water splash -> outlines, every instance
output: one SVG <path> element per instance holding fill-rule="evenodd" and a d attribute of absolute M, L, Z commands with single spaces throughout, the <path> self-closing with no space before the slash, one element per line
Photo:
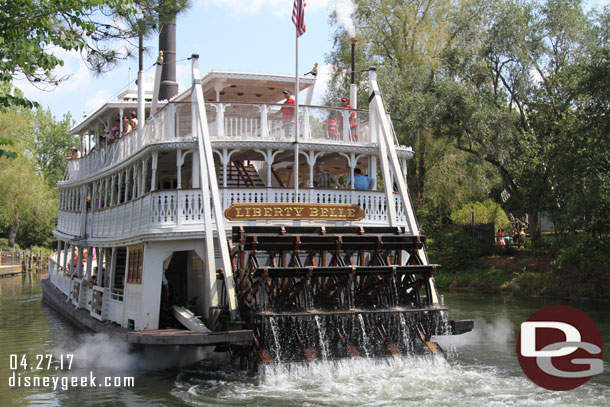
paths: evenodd
<path fill-rule="evenodd" d="M 401 332 L 402 336 L 403 344 L 405 348 L 408 352 L 412 352 L 413 351 L 412 346 L 412 342 L 410 338 L 410 333 L 403 314 L 399 312 L 399 319 L 401 327 Z"/>
<path fill-rule="evenodd" d="M 275 351 L 276 357 L 275 358 L 276 362 L 280 362 L 281 360 L 281 349 L 279 337 L 279 328 L 277 324 L 277 323 L 273 317 L 270 317 L 269 320 L 270 325 L 274 341 L 275 347 L 276 353 Z"/>
<path fill-rule="evenodd" d="M 364 350 L 366 357 L 368 358 L 370 357 L 369 350 L 369 340 L 366 331 L 364 320 L 362 316 L 362 314 L 358 314 L 358 318 L 360 323 L 363 341 L 362 342 L 362 346 Z"/>
<path fill-rule="evenodd" d="M 317 314 L 314 318 L 318 329 L 319 337 L 319 341 L 323 360 L 327 360 L 329 353 L 328 345 L 328 341 L 326 337 L 326 330 L 325 325 L 321 323 L 321 319 Z"/>

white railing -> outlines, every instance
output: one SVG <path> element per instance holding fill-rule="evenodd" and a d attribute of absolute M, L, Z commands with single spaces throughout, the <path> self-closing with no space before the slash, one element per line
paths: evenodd
<path fill-rule="evenodd" d="M 68 174 L 67 181 L 75 181 L 84 179 L 104 169 L 120 163 L 133 155 L 146 146 L 157 142 L 183 140 L 191 137 L 191 104 L 168 104 L 155 115 L 147 120 L 141 133 L 135 129 L 110 145 L 93 151 L 81 158 L 72 160 L 68 164 Z M 216 141 L 224 140 L 279 141 L 294 141 L 294 135 L 284 132 L 281 110 L 283 105 L 271 104 L 206 103 L 206 110 L 211 140 Z M 371 140 L 369 129 L 369 115 L 367 111 L 349 110 L 340 108 L 309 106 L 299 106 L 299 142 L 318 142 L 344 144 L 375 144 L 376 140 Z"/>
<path fill-rule="evenodd" d="M 64 233 L 74 236 L 80 235 L 80 229 L 82 221 L 82 212 L 64 211 L 60 211 L 61 215 L 62 216 L 58 216 L 57 226 L 57 230 L 61 231 Z"/>
<path fill-rule="evenodd" d="M 70 280 L 70 298 L 72 303 L 75 307 L 79 307 L 81 294 L 81 279 L 77 278 L 74 278 Z"/>
<path fill-rule="evenodd" d="M 158 233 L 200 230 L 203 226 L 203 210 L 200 191 L 192 189 L 178 190 L 156 191 L 124 204 L 110 208 L 93 210 L 87 214 L 87 233 L 90 238 L 110 238 L 114 239 L 131 237 L 144 233 Z M 372 225 L 389 225 L 386 193 L 385 192 L 352 190 L 299 189 L 299 202 L 342 204 L 356 204 L 364 209 L 365 217 L 357 223 Z M 294 190 L 286 188 L 225 188 L 220 190 L 223 210 L 234 203 L 289 203 L 294 201 Z M 81 225 L 64 219 L 73 217 L 74 213 L 60 211 L 58 215 L 58 230 L 69 235 L 79 236 Z M 394 193 L 394 203 L 397 214 L 397 221 L 400 226 L 407 226 L 406 213 L 398 195 Z M 69 229 L 60 229 L 61 225 L 68 225 Z"/>
<path fill-rule="evenodd" d="M 48 273 L 51 283 L 67 296 L 70 292 L 70 279 L 62 266 L 58 264 L 58 253 L 54 252 L 49 256 L 48 269 Z M 63 256 L 63 251 L 59 253 Z"/>
<path fill-rule="evenodd" d="M 49 278 L 52 284 L 68 297 L 71 303 L 77 307 L 84 304 L 84 308 L 90 311 L 90 315 L 95 318 L 102 321 L 110 319 L 114 321 L 122 324 L 124 307 L 123 302 L 123 291 L 99 286 L 77 278 L 72 278 L 67 274 L 62 266 L 58 264 L 58 253 L 54 252 L 49 257 L 48 270 Z M 63 255 L 63 251 L 59 251 L 59 258 L 61 259 Z"/>
<path fill-rule="evenodd" d="M 104 320 L 107 318 L 108 308 L 107 302 L 109 299 L 108 297 L 109 289 L 95 285 L 92 288 L 91 302 L 91 306 L 90 315 L 95 318 L 99 320 Z"/>

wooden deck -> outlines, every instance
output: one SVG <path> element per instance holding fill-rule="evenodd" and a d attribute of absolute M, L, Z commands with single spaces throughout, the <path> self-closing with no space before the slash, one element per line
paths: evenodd
<path fill-rule="evenodd" d="M 171 346 L 182 345 L 208 346 L 233 344 L 238 345 L 248 345 L 252 343 L 253 335 L 251 330 L 212 331 L 204 333 L 178 329 L 164 329 L 141 331 L 135 331 L 123 328 L 113 323 L 105 323 L 93 318 L 87 310 L 81 309 L 76 309 L 72 303 L 68 301 L 66 296 L 50 282 L 46 274 L 41 280 L 41 284 L 44 302 L 59 312 L 70 321 L 80 328 L 90 331 L 104 333 L 132 344 L 147 345 L 167 345 Z"/>
<path fill-rule="evenodd" d="M 0 266 L 0 278 L 5 277 L 9 277 L 22 274 L 22 266 L 20 265 L 8 265 L 4 266 Z"/>

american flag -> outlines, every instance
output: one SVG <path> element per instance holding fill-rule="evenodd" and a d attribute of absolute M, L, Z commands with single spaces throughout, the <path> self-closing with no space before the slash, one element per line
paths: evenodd
<path fill-rule="evenodd" d="M 304 18 L 304 14 L 305 0 L 295 0 L 294 4 L 292 20 L 296 27 L 297 37 L 299 37 L 305 33 L 306 29 Z"/>

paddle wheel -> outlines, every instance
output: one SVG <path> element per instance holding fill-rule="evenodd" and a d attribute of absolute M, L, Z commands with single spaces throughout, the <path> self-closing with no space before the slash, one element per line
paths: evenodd
<path fill-rule="evenodd" d="M 431 340 L 432 335 L 456 333 L 456 328 L 447 319 L 447 308 L 432 302 L 434 287 L 429 283 L 438 266 L 434 264 L 424 265 L 418 254 L 425 242 L 425 237 L 408 235 L 399 227 L 253 227 L 233 227 L 233 247 L 231 252 L 240 314 L 247 327 L 253 330 L 256 355 L 261 362 L 322 359 L 344 357 L 372 356 L 436 352 L 438 347 Z"/>

